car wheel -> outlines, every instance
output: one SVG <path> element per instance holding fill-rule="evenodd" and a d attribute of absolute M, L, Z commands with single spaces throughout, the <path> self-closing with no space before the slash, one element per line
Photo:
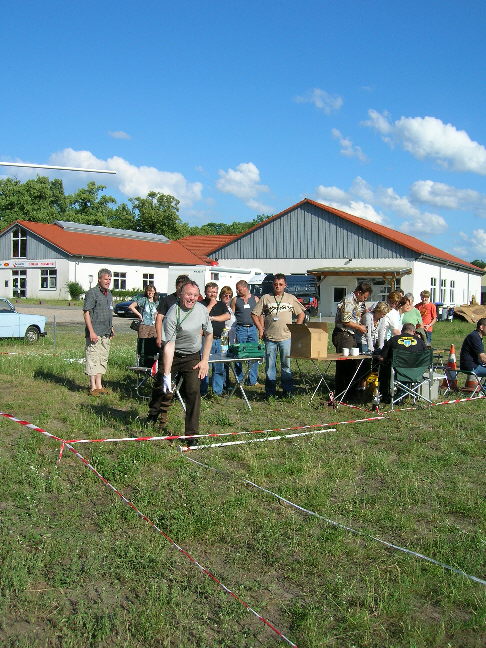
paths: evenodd
<path fill-rule="evenodd" d="M 24 338 L 26 342 L 32 343 L 38 341 L 38 340 L 40 336 L 40 332 L 38 328 L 34 326 L 29 326 L 26 330 Z"/>

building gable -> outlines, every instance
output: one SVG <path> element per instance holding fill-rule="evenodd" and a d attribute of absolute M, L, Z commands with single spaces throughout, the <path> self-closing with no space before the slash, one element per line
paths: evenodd
<path fill-rule="evenodd" d="M 403 258 L 412 260 L 418 256 L 409 249 L 356 223 L 346 221 L 324 207 L 309 201 L 305 201 L 252 229 L 240 237 L 212 253 L 211 257 L 219 259 L 291 258 L 296 259 L 322 259 Z"/>

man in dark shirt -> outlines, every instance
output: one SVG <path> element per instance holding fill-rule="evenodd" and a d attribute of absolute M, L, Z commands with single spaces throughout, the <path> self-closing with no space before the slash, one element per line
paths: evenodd
<path fill-rule="evenodd" d="M 467 335 L 463 342 L 460 354 L 460 368 L 461 370 L 474 372 L 477 376 L 486 376 L 486 354 L 484 351 L 483 338 L 486 333 L 486 318 L 480 318 L 477 323 L 476 329 Z"/>
<path fill-rule="evenodd" d="M 225 326 L 225 321 L 229 320 L 231 316 L 225 303 L 217 300 L 218 290 L 218 284 L 211 282 L 205 285 L 205 299 L 200 303 L 207 308 L 212 325 L 213 331 L 213 340 L 210 354 L 221 354 L 221 336 Z M 212 390 L 215 395 L 221 396 L 224 388 L 225 372 L 223 363 L 211 363 L 211 384 Z M 206 395 L 208 391 L 208 376 L 201 381 L 201 395 Z"/>
<path fill-rule="evenodd" d="M 427 347 L 421 336 L 416 333 L 415 325 L 407 323 L 402 326 L 402 331 L 400 335 L 396 335 L 387 340 L 379 357 L 381 364 L 379 374 L 379 385 L 383 403 L 389 403 L 391 400 L 390 389 L 391 365 L 393 350 L 398 349 L 403 349 L 410 353 L 416 353 L 424 351 Z"/>
<path fill-rule="evenodd" d="M 108 268 L 102 268 L 98 273 L 98 284 L 86 292 L 83 308 L 85 327 L 86 346 L 85 350 L 86 358 L 85 373 L 90 377 L 89 396 L 99 396 L 109 392 L 102 385 L 102 376 L 106 372 L 109 355 L 111 338 L 114 334 L 112 325 L 113 311 L 112 295 L 109 289 L 113 275 Z"/>
<path fill-rule="evenodd" d="M 408 323 L 403 325 L 401 334 L 391 337 L 384 345 L 380 358 L 383 362 L 391 361 L 392 355 L 392 351 L 395 349 L 405 349 L 411 353 L 420 352 L 427 348 L 421 336 L 416 333 L 415 325 Z"/>

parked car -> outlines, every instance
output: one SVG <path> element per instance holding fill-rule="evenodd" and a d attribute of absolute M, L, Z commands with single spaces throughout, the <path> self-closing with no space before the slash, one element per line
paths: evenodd
<path fill-rule="evenodd" d="M 17 312 L 14 306 L 8 299 L 0 297 L 0 338 L 23 338 L 28 342 L 36 342 L 42 336 L 46 335 L 45 329 L 46 317 L 37 315 L 26 314 Z"/>
<path fill-rule="evenodd" d="M 132 297 L 125 301 L 116 303 L 114 307 L 114 312 L 117 316 L 122 317 L 127 317 L 136 318 L 136 315 L 128 307 L 135 301 L 137 301 L 143 297 L 142 293 Z M 158 293 L 159 299 L 166 296 L 168 293 Z"/>
<path fill-rule="evenodd" d="M 319 295 L 318 290 L 317 281 L 315 277 L 311 275 L 294 275 L 288 274 L 286 277 L 287 286 L 285 291 L 294 295 L 302 305 L 306 312 L 305 321 L 309 321 L 310 316 L 315 316 L 318 312 L 318 299 Z M 267 274 L 262 282 L 261 286 L 260 295 L 273 293 L 273 274 Z"/>

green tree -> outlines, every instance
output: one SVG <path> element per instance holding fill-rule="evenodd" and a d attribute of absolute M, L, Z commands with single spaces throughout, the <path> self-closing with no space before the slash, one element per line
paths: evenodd
<path fill-rule="evenodd" d="M 76 222 L 92 225 L 108 226 L 113 211 L 110 205 L 116 204 L 116 199 L 108 195 L 100 195 L 106 188 L 106 186 L 97 184 L 91 180 L 84 189 L 83 187 L 73 194 L 67 196 L 67 205 L 66 219 Z"/>
<path fill-rule="evenodd" d="M 114 228 L 130 230 L 137 230 L 137 224 L 134 212 L 128 207 L 126 203 L 121 203 L 114 209 L 110 210 L 108 226 Z"/>
<path fill-rule="evenodd" d="M 482 260 L 477 259 L 470 262 L 471 264 L 484 269 L 486 266 L 486 262 Z"/>
<path fill-rule="evenodd" d="M 51 180 L 43 175 L 23 183 L 16 178 L 7 178 L 0 181 L 0 226 L 4 228 L 17 220 L 27 220 L 37 222 L 51 223 L 66 216 L 66 199 L 62 181 L 58 179 Z"/>
<path fill-rule="evenodd" d="M 179 207 L 180 201 L 173 196 L 153 191 L 148 193 L 145 198 L 137 197 L 128 199 L 131 204 L 135 219 L 137 231 L 154 233 L 163 235 L 170 239 L 175 240 L 187 235 L 189 232 L 189 226 L 180 219 L 179 212 Z"/>

